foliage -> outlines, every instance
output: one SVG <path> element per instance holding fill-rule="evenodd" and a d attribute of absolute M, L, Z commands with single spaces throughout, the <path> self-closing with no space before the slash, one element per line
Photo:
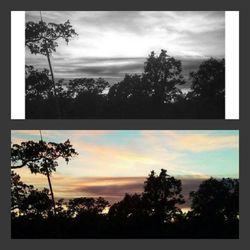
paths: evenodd
<path fill-rule="evenodd" d="M 200 66 L 198 70 L 190 74 L 191 88 L 187 94 L 182 93 L 180 86 L 186 83 L 181 74 L 182 70 L 181 61 L 169 56 L 166 51 L 162 50 L 158 56 L 153 51 L 147 59 L 144 66 L 144 72 L 141 74 L 125 74 L 124 79 L 117 83 L 112 85 L 103 79 L 83 78 L 78 78 L 70 80 L 67 86 L 62 87 L 62 79 L 55 83 L 56 87 L 56 94 L 59 99 L 61 117 L 64 118 L 224 118 L 225 114 L 225 66 L 224 59 L 220 60 L 211 58 L 203 62 Z M 27 118 L 56 118 L 58 113 L 56 109 L 50 107 L 54 106 L 54 102 L 48 72 L 47 70 L 40 71 L 30 67 L 26 76 L 26 110 Z"/>
<path fill-rule="evenodd" d="M 180 213 L 180 208 L 177 207 L 177 205 L 181 205 L 185 202 L 182 194 L 181 193 L 182 189 L 181 185 L 181 181 L 174 178 L 168 175 L 166 170 L 162 169 L 158 177 L 153 170 L 145 182 L 143 197 L 145 200 L 145 204 L 149 215 L 154 217 L 156 221 L 163 222 L 170 222 L 174 219 L 176 214 Z"/>
<path fill-rule="evenodd" d="M 52 81 L 50 80 L 49 71 L 46 69 L 40 71 L 36 69 L 35 70 L 33 66 L 25 66 L 26 70 L 25 73 L 26 77 L 25 81 L 26 85 L 26 96 L 27 100 L 32 101 L 51 98 L 50 97 L 52 89 Z"/>
<path fill-rule="evenodd" d="M 97 214 L 101 214 L 105 208 L 109 206 L 109 202 L 104 199 L 105 198 L 100 197 L 96 199 L 92 198 L 84 197 L 79 197 L 81 198 L 77 198 L 69 200 L 68 207 L 69 214 L 74 217 L 75 216 L 77 216 L 88 213 Z"/>
<path fill-rule="evenodd" d="M 204 97 L 217 98 L 224 98 L 225 94 L 225 59 L 217 60 L 213 58 L 211 58 L 206 61 L 203 62 L 200 66 L 197 72 L 191 72 L 190 75 L 192 79 L 192 87 L 194 95 L 199 97 L 206 98 Z"/>
<path fill-rule="evenodd" d="M 68 140 L 63 143 L 58 143 L 50 142 L 48 143 L 44 141 L 40 140 L 39 142 L 31 141 L 22 142 L 19 144 L 13 144 L 11 148 L 11 157 L 12 169 L 22 168 L 22 167 L 26 166 L 30 169 L 31 173 L 38 173 L 47 174 L 47 170 L 50 173 L 55 170 L 58 165 L 57 159 L 62 158 L 68 163 L 70 159 L 74 156 L 78 154 Z"/>
<path fill-rule="evenodd" d="M 187 94 L 186 99 L 187 104 L 189 108 L 194 110 L 194 112 L 201 114 L 203 111 L 204 117 L 211 118 L 216 118 L 221 116 L 219 115 L 225 113 L 225 59 L 218 60 L 213 58 L 211 58 L 201 63 L 201 64 L 196 72 L 191 72 L 190 76 L 192 83 L 191 87 L 191 91 Z"/>
<path fill-rule="evenodd" d="M 83 93 L 90 93 L 94 95 L 98 95 L 102 94 L 105 89 L 109 86 L 109 83 L 103 79 L 102 78 L 98 78 L 97 80 L 90 78 L 75 78 L 77 79 L 70 80 L 69 83 L 68 91 L 69 95 L 71 98 L 75 98 L 82 94 Z"/>
<path fill-rule="evenodd" d="M 70 40 L 70 39 L 77 35 L 77 34 L 68 20 L 64 23 L 62 24 L 48 23 L 41 21 L 37 23 L 31 21 L 27 22 L 26 21 L 25 34 L 25 44 L 28 48 L 32 54 L 38 54 L 47 55 L 47 53 L 51 54 L 53 51 L 55 52 L 58 45 L 57 41 L 59 38 L 63 39 L 67 44 Z"/>
<path fill-rule="evenodd" d="M 39 216 L 46 217 L 52 206 L 52 202 L 49 197 L 48 194 L 48 189 L 44 189 L 40 191 L 36 189 L 31 185 L 27 185 L 20 181 L 20 176 L 14 172 L 12 170 L 11 175 L 11 206 L 12 216 L 30 216 L 28 217 L 35 216 Z"/>
<path fill-rule="evenodd" d="M 186 214 L 180 212 L 179 206 L 184 200 L 181 194 L 181 182 L 173 177 L 169 176 L 165 170 L 161 170 L 160 174 L 156 175 L 153 170 L 145 181 L 144 191 L 140 194 L 126 194 L 122 200 L 110 206 L 108 202 L 103 198 L 81 197 L 65 201 L 61 199 L 56 202 L 57 214 L 52 213 L 51 201 L 48 197 L 48 190 L 45 189 L 40 191 L 31 186 L 25 184 L 20 180 L 20 176 L 12 171 L 11 176 L 11 187 L 12 237 L 15 238 L 239 238 L 239 185 L 238 180 L 229 178 L 219 180 L 211 178 L 201 183 L 198 190 L 191 192 L 190 197 L 192 202 L 191 207 L 191 211 Z M 106 207 L 110 207 L 109 212 L 105 215 L 104 211 Z"/>
<path fill-rule="evenodd" d="M 18 208 L 19 208 L 20 204 L 22 204 L 24 199 L 29 195 L 30 191 L 31 189 L 32 191 L 33 187 L 32 185 L 27 185 L 21 181 L 20 180 L 20 176 L 13 171 L 11 171 L 11 211 L 15 212 L 13 211 Z"/>
<path fill-rule="evenodd" d="M 182 68 L 181 61 L 175 59 L 175 58 L 168 55 L 166 50 L 161 50 L 160 56 L 156 56 L 154 52 L 151 52 L 145 63 L 143 77 L 147 82 L 150 86 L 151 94 L 160 104 L 166 103 L 170 103 L 173 99 L 172 95 L 175 95 L 176 91 L 178 93 L 181 91 L 175 86 L 184 84 L 183 76 L 181 74 Z"/>
<path fill-rule="evenodd" d="M 209 219 L 213 218 L 221 218 L 228 221 L 235 220 L 239 215 L 239 181 L 236 179 L 224 178 L 220 180 L 215 179 L 211 178 L 202 183 L 197 191 L 194 191 L 190 193 L 191 200 L 192 202 L 191 206 L 193 215 Z"/>
<path fill-rule="evenodd" d="M 119 224 L 124 224 L 129 221 L 136 221 L 145 219 L 145 213 L 144 204 L 142 200 L 142 196 L 138 194 L 133 194 L 131 195 L 126 193 L 124 197 L 121 201 L 114 204 L 110 207 L 108 215 L 110 220 L 115 220 L 119 222 Z"/>

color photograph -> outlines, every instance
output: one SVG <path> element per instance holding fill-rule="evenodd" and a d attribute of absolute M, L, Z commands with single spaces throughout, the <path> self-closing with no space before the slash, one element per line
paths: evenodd
<path fill-rule="evenodd" d="M 239 130 L 233 130 L 11 130 L 11 238 L 16 239 L 123 239 L 228 239 L 239 239 Z"/>
<path fill-rule="evenodd" d="M 83 119 L 87 118 L 170 119 L 225 119 L 225 11 L 25 11 L 25 113 L 26 119 Z"/>

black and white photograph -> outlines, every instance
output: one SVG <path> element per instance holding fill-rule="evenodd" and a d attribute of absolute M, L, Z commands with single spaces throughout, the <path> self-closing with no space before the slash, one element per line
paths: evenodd
<path fill-rule="evenodd" d="M 225 119 L 225 11 L 25 11 L 25 113 L 26 119 L 86 119 L 90 118 L 175 119 Z"/>

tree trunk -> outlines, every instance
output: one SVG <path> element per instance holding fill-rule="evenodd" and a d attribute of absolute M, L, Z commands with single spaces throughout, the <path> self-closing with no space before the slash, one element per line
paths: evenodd
<path fill-rule="evenodd" d="M 47 175 L 49 186 L 50 191 L 53 205 L 54 213 L 55 215 L 56 213 L 56 208 L 54 196 L 51 182 L 49 172 L 47 168 Z"/>
<path fill-rule="evenodd" d="M 58 114 L 58 118 L 61 118 L 61 114 L 60 107 L 57 95 L 56 94 L 56 87 L 54 77 L 53 71 L 51 63 L 50 58 L 48 51 L 46 52 L 49 66 L 51 74 L 52 81 L 54 90 L 54 96 L 56 104 L 57 114 Z"/>
<path fill-rule="evenodd" d="M 54 77 L 53 71 L 50 59 L 50 56 L 48 50 L 46 41 L 45 40 L 46 48 L 46 54 L 48 61 L 51 74 L 52 80 L 54 91 L 54 96 L 56 104 L 56 107 L 59 120 L 61 117 L 60 107 L 58 99 L 56 93 L 56 87 Z M 42 14 L 41 10 L 40 12 L 41 22 L 43 22 Z"/>

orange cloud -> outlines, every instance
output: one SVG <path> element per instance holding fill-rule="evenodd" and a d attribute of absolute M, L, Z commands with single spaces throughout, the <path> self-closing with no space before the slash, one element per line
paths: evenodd
<path fill-rule="evenodd" d="M 174 149 L 180 151 L 184 150 L 189 151 L 195 152 L 212 151 L 222 149 L 239 148 L 239 135 L 214 135 L 207 133 L 201 133 L 200 131 L 196 131 L 192 133 L 180 133 L 180 131 L 171 130 L 153 131 L 148 131 L 144 130 L 142 132 L 144 136 L 145 140 L 149 141 L 152 144 L 156 144 L 161 146 L 161 148 L 167 145 L 172 147 Z"/>
<path fill-rule="evenodd" d="M 58 161 L 59 165 L 57 169 L 57 174 L 61 174 L 73 177 L 99 176 L 145 176 L 153 169 L 158 171 L 162 168 L 167 169 L 171 175 L 205 175 L 211 166 L 213 172 L 214 165 L 205 166 L 203 162 L 196 162 L 195 158 L 189 157 L 187 153 L 193 152 L 197 153 L 207 151 L 233 148 L 238 149 L 239 139 L 237 135 L 213 134 L 208 131 L 190 131 L 186 131 L 162 130 L 158 131 L 152 130 L 141 130 L 136 137 L 130 139 L 125 143 L 119 144 L 119 136 L 116 143 L 108 142 L 104 144 L 98 142 L 99 136 L 110 134 L 115 132 L 112 130 L 44 130 L 43 133 L 47 140 L 54 138 L 61 141 L 69 137 L 73 146 L 79 154 L 77 157 L 70 161 L 68 166 L 62 159 Z M 13 137 L 13 141 L 17 143 L 22 141 L 19 136 Z M 38 130 L 29 130 L 32 135 L 40 134 Z M 88 136 L 94 137 L 94 140 L 83 140 Z M 221 159 L 222 164 L 226 159 L 225 157 Z M 225 174 L 227 174 L 227 169 L 223 166 L 225 170 Z M 216 160 L 220 165 L 219 159 Z M 235 172 L 239 171 L 236 168 Z M 26 131 L 23 133 L 30 133 Z"/>
<path fill-rule="evenodd" d="M 124 197 L 125 193 L 141 193 L 143 190 L 144 182 L 148 176 L 134 177 L 74 177 L 66 176 L 62 174 L 58 173 L 54 173 L 51 178 L 54 192 L 56 199 L 62 198 L 67 199 L 72 199 L 78 197 L 97 197 L 101 196 L 108 200 L 111 204 L 121 200 Z M 187 203 L 184 204 L 183 207 L 188 207 L 189 205 L 188 197 L 190 192 L 197 189 L 199 185 L 204 179 L 208 179 L 208 176 L 176 176 L 176 178 L 182 180 L 183 188 L 183 193 Z M 39 174 L 31 174 L 27 168 L 24 168 L 17 171 L 21 176 L 21 180 L 25 183 L 30 185 L 34 185 L 36 188 L 41 189 L 48 186 L 47 180 L 46 176 Z"/>

